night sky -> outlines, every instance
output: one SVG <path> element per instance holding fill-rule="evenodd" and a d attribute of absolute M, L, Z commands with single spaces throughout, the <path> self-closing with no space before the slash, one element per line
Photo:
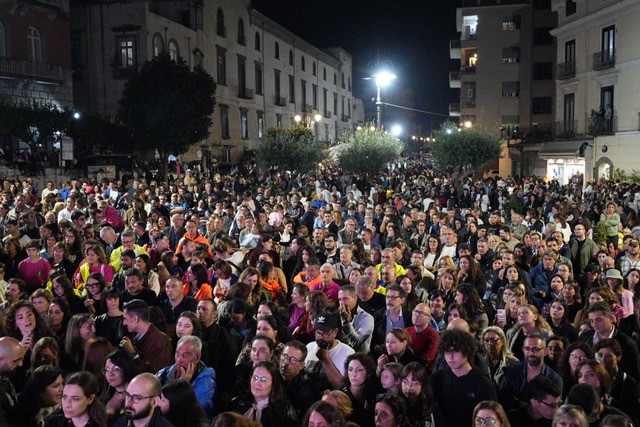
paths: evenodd
<path fill-rule="evenodd" d="M 393 86 L 403 86 L 415 92 L 415 108 L 447 115 L 449 102 L 456 102 L 459 90 L 448 89 L 448 73 L 459 66 L 459 61 L 449 60 L 449 40 L 458 37 L 455 26 L 455 12 L 460 0 L 257 0 L 253 0 L 253 7 L 291 31 L 319 48 L 340 46 L 353 56 L 353 78 L 354 94 L 368 103 L 375 94 L 375 84 L 361 79 L 373 73 L 378 53 L 382 61 L 392 61 L 397 79 Z M 420 114 L 416 118 L 426 125 L 438 126 L 446 117 Z"/>

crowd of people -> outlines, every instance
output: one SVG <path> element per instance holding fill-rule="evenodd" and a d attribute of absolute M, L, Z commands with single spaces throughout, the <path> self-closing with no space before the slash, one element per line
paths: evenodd
<path fill-rule="evenodd" d="M 76 180 L 36 190 L 29 180 L 2 183 L 0 204 L 0 424 L 11 426 L 266 426 L 378 426 L 382 427 L 535 426 L 619 427 L 640 424 L 640 292 L 640 222 L 637 215 L 640 187 L 620 182 L 591 183 L 584 188 L 536 178 L 451 181 L 433 173 L 417 158 L 374 176 L 351 176 L 329 168 L 312 177 L 244 166 L 231 175 L 215 174 L 208 180 L 187 169 L 166 184 L 135 179 Z"/>

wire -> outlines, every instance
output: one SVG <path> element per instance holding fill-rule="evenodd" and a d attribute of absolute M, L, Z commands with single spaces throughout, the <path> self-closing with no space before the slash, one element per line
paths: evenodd
<path fill-rule="evenodd" d="M 438 113 L 422 110 L 412 108 L 398 105 L 385 102 L 381 102 L 382 105 L 387 105 L 393 107 L 412 111 L 431 115 L 435 115 L 445 117 L 449 117 L 449 115 L 448 114 L 444 114 Z"/>

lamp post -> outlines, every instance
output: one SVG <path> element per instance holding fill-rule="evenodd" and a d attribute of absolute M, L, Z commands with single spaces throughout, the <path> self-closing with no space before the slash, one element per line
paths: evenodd
<path fill-rule="evenodd" d="M 302 124 L 309 129 L 314 129 L 317 138 L 318 134 L 317 125 L 322 120 L 322 116 L 320 114 L 316 114 L 312 116 L 307 114 L 303 116 L 299 114 L 294 115 L 294 120 L 298 126 Z"/>
<path fill-rule="evenodd" d="M 385 71 L 381 71 L 374 75 L 375 79 L 377 92 L 376 103 L 377 108 L 376 123 L 376 129 L 381 131 L 382 127 L 382 107 L 381 92 L 381 88 L 389 84 L 393 80 L 397 78 L 395 74 Z"/>

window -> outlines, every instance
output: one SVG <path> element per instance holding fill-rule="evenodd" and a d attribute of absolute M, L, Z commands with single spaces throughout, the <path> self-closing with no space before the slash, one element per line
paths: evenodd
<path fill-rule="evenodd" d="M 502 63 L 505 64 L 519 63 L 520 59 L 520 47 L 506 47 L 502 49 Z"/>
<path fill-rule="evenodd" d="M 537 28 L 534 28 L 534 45 L 549 45 L 553 44 L 553 37 L 550 33 L 551 27 L 541 27 Z"/>
<path fill-rule="evenodd" d="M 293 66 L 294 64 L 294 59 L 293 52 L 290 48 L 289 53 L 289 65 Z"/>
<path fill-rule="evenodd" d="M 304 55 L 301 55 L 301 69 L 302 71 L 306 71 L 306 63 Z"/>
<path fill-rule="evenodd" d="M 279 69 L 274 69 L 274 91 L 276 100 L 276 104 L 279 104 L 279 100 L 281 97 L 281 76 L 280 78 L 281 73 Z"/>
<path fill-rule="evenodd" d="M 277 42 L 275 42 L 274 49 L 274 55 L 275 59 L 280 59 L 280 54 L 279 43 Z"/>
<path fill-rule="evenodd" d="M 345 76 L 342 72 L 341 74 L 341 85 L 342 89 L 345 89 Z"/>
<path fill-rule="evenodd" d="M 312 87 L 312 104 L 313 108 L 317 110 L 318 108 L 318 86 L 315 84 L 313 84 Z"/>
<path fill-rule="evenodd" d="M 600 100 L 600 108 L 606 111 L 606 107 L 609 106 L 612 108 L 614 107 L 614 86 L 608 86 L 604 87 L 601 87 Z"/>
<path fill-rule="evenodd" d="M 153 38 L 153 56 L 156 57 L 160 55 L 160 53 L 164 51 L 164 41 L 162 37 L 159 33 L 156 33 Z"/>
<path fill-rule="evenodd" d="M 519 97 L 519 93 L 520 85 L 519 81 L 504 81 L 506 82 L 502 82 L 502 97 L 505 98 L 515 98 Z"/>
<path fill-rule="evenodd" d="M 226 37 L 226 29 L 224 19 L 224 14 L 223 9 L 219 7 L 217 10 L 216 17 L 216 31 L 217 35 L 222 37 Z"/>
<path fill-rule="evenodd" d="M 351 99 L 348 99 L 347 102 L 348 104 L 347 115 L 350 119 L 351 117 Z"/>
<path fill-rule="evenodd" d="M 577 10 L 577 5 L 575 0 L 566 0 L 565 3 L 565 16 L 569 16 L 575 14 Z"/>
<path fill-rule="evenodd" d="M 259 95 L 263 95 L 263 67 L 261 63 L 257 61 L 255 61 L 255 93 Z"/>
<path fill-rule="evenodd" d="M 203 63 L 204 55 L 202 51 L 200 49 L 196 48 L 193 53 L 194 55 L 194 63 L 196 67 L 203 67 Z"/>
<path fill-rule="evenodd" d="M 241 120 L 241 135 L 242 139 L 248 139 L 249 137 L 249 133 L 248 114 L 248 110 L 245 108 L 240 108 Z"/>
<path fill-rule="evenodd" d="M 179 49 L 177 42 L 175 40 L 171 40 L 170 42 L 169 40 L 169 55 L 172 60 L 177 62 L 180 56 Z"/>
<path fill-rule="evenodd" d="M 328 108 L 328 92 L 326 88 L 323 88 L 323 101 L 324 115 L 327 119 L 329 117 Z"/>
<path fill-rule="evenodd" d="M 553 62 L 544 62 L 542 63 L 533 63 L 533 80 L 551 80 L 553 77 Z"/>
<path fill-rule="evenodd" d="M 239 96 L 246 96 L 246 59 L 244 56 L 238 55 L 237 59 L 238 73 L 238 86 Z"/>
<path fill-rule="evenodd" d="M 576 55 L 575 57 L 576 49 L 575 40 L 572 40 L 565 42 L 565 58 L 564 58 L 566 63 L 570 63 L 575 62 Z"/>
<path fill-rule="evenodd" d="M 502 26 L 502 30 L 504 31 L 508 31 L 519 30 L 521 27 L 521 17 L 518 15 L 505 15 L 507 16 L 503 16 Z"/>
<path fill-rule="evenodd" d="M 351 77 L 349 77 L 348 80 L 348 91 L 351 92 Z"/>
<path fill-rule="evenodd" d="M 551 9 L 551 0 L 534 0 L 534 9 L 539 10 L 546 10 Z"/>
<path fill-rule="evenodd" d="M 312 75 L 315 76 L 317 75 L 317 67 L 315 62 L 313 62 L 312 65 Z"/>
<path fill-rule="evenodd" d="M 533 97 L 532 102 L 532 114 L 552 114 L 552 97 Z"/>
<path fill-rule="evenodd" d="M 326 81 L 327 79 L 327 74 L 326 67 L 323 67 L 323 80 Z"/>
<path fill-rule="evenodd" d="M 334 83 L 332 84 L 337 85 L 337 75 L 334 71 L 333 82 Z"/>
<path fill-rule="evenodd" d="M 282 128 L 282 114 L 276 114 L 276 127 L 278 128 Z"/>
<path fill-rule="evenodd" d="M 338 112 L 338 94 L 334 92 L 333 101 L 333 114 L 337 116 Z"/>
<path fill-rule="evenodd" d="M 8 56 L 7 53 L 7 38 L 6 31 L 4 23 L 0 19 L 0 56 L 4 57 Z"/>
<path fill-rule="evenodd" d="M 615 26 L 611 26 L 603 29 L 602 32 L 601 50 L 608 53 L 612 56 L 615 49 Z"/>
<path fill-rule="evenodd" d="M 306 108 L 307 102 L 307 94 L 306 90 L 307 86 L 307 82 L 305 80 L 301 80 L 301 104 L 302 108 Z"/>
<path fill-rule="evenodd" d="M 135 36 L 120 36 L 116 38 L 116 55 L 115 66 L 118 71 L 134 71 L 137 67 L 137 42 Z"/>
<path fill-rule="evenodd" d="M 216 59 L 217 79 L 217 83 L 221 85 L 226 85 L 226 49 L 220 46 L 216 46 Z"/>
<path fill-rule="evenodd" d="M 261 111 L 257 111 L 257 115 L 258 137 L 262 138 L 264 134 L 264 113 Z"/>
<path fill-rule="evenodd" d="M 244 23 L 243 19 L 239 19 L 238 23 L 238 27 L 237 40 L 238 44 L 245 46 L 246 44 L 245 32 Z"/>
<path fill-rule="evenodd" d="M 569 131 L 573 132 L 574 131 L 573 127 L 575 114 L 575 94 L 571 93 L 571 94 L 564 94 L 563 116 L 564 130 L 565 132 Z"/>
<path fill-rule="evenodd" d="M 42 62 L 42 41 L 40 31 L 34 27 L 29 27 L 27 31 L 27 37 L 28 43 L 27 47 L 28 55 L 29 60 L 35 62 Z"/>
<path fill-rule="evenodd" d="M 293 75 L 289 75 L 289 102 L 291 103 L 295 103 L 295 82 L 294 77 Z"/>
<path fill-rule="evenodd" d="M 257 31 L 255 34 L 254 46 L 255 50 L 260 51 L 261 51 L 261 40 L 260 35 Z"/>
<path fill-rule="evenodd" d="M 229 127 L 229 117 L 228 106 L 226 105 L 220 105 L 221 128 L 221 138 L 225 139 L 229 139 L 230 138 Z"/>

